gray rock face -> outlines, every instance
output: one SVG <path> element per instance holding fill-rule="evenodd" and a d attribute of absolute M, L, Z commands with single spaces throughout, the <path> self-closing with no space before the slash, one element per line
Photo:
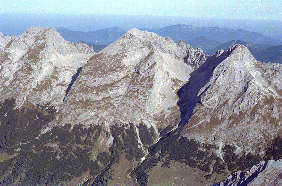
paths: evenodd
<path fill-rule="evenodd" d="M 73 74 L 75 74 L 77 69 L 85 64 L 89 58 L 95 53 L 91 48 L 84 44 L 76 44 L 65 41 L 53 28 L 41 28 L 35 27 L 28 30 L 20 36 L 10 39 L 5 39 L 4 43 L 4 47 L 0 49 L 0 93 L 1 91 L 0 100 L 8 99 L 12 97 L 16 98 L 16 102 L 18 106 L 28 102 L 44 104 L 48 103 L 54 106 L 57 106 L 61 104 L 66 90 Z"/>
<path fill-rule="evenodd" d="M 183 54 L 185 63 L 186 63 L 192 66 L 194 70 L 196 69 L 206 61 L 207 57 L 204 53 L 202 49 L 199 48 L 195 49 L 194 49 L 188 44 L 183 41 L 179 41 L 177 45 L 180 47 L 179 52 L 181 52 Z"/>
<path fill-rule="evenodd" d="M 67 99 L 65 108 L 61 111 L 63 112 L 64 123 L 72 122 L 97 123 L 103 123 L 112 124 L 116 122 L 125 123 L 145 123 L 148 127 L 153 126 L 157 132 L 157 128 L 167 126 L 172 120 L 175 125 L 180 115 L 177 105 L 177 90 L 189 80 L 189 75 L 194 68 L 189 64 L 195 62 L 195 58 L 188 57 L 189 63 L 184 62 L 188 49 L 193 57 L 195 52 L 190 46 L 177 44 L 170 39 L 161 37 L 153 33 L 132 29 L 118 40 L 97 54 L 93 56 L 85 66 L 77 80 L 74 84 Z"/>
<path fill-rule="evenodd" d="M 242 45 L 235 45 L 234 47 L 220 54 L 213 61 L 222 58 L 215 68 L 210 73 L 210 79 L 206 69 L 203 74 L 195 71 L 191 78 L 203 80 L 202 76 L 207 76 L 207 83 L 198 88 L 197 97 L 198 101 L 193 110 L 185 128 L 185 136 L 210 143 L 217 144 L 232 144 L 243 150 L 250 152 L 258 152 L 266 148 L 268 139 L 274 139 L 281 131 L 281 84 L 278 79 L 281 79 L 281 65 L 267 64 L 263 64 L 255 60 L 247 48 Z M 189 95 L 182 95 L 186 97 L 185 101 L 189 106 Z M 206 63 L 210 63 L 208 59 Z"/>

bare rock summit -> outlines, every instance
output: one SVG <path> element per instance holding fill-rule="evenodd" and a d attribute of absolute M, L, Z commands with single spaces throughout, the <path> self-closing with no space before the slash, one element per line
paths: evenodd
<path fill-rule="evenodd" d="M 0 84 L 1 100 L 7 99 L 12 97 L 16 99 L 17 106 L 19 106 L 27 102 L 42 104 L 49 104 L 56 106 L 62 104 L 66 89 L 71 81 L 73 74 L 75 74 L 78 68 L 82 67 L 94 53 L 93 49 L 84 44 L 77 44 L 65 41 L 55 29 L 49 28 L 34 27 L 29 29 L 20 36 L 5 40 L 3 47 L 0 50 L 0 73 L 1 77 Z"/>

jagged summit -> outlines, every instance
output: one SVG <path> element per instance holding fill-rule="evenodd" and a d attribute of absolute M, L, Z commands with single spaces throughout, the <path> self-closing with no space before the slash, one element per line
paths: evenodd
<path fill-rule="evenodd" d="M 231 53 L 230 55 L 238 53 L 242 55 L 246 55 L 247 54 L 250 58 L 254 58 L 253 56 L 249 50 L 245 45 L 241 44 L 235 44 L 231 46 L 231 47 L 227 50 L 232 52 Z"/>
<path fill-rule="evenodd" d="M 226 51 L 222 50 L 217 51 L 215 55 L 210 57 L 210 59 L 213 59 L 214 57 L 214 60 L 209 60 L 211 61 L 215 61 L 222 60 L 222 62 L 223 63 L 219 64 L 219 69 L 220 67 L 225 68 L 232 68 L 239 73 L 251 73 L 256 69 L 255 66 L 255 65 L 257 62 L 247 47 L 243 45 L 239 44 L 236 44 L 232 46 L 227 50 Z"/>
<path fill-rule="evenodd" d="M 179 59 L 184 60 L 184 62 L 190 65 L 195 69 L 197 68 L 206 60 L 206 56 L 201 49 L 194 49 L 188 44 L 183 41 L 176 43 L 170 38 L 162 37 L 152 32 L 144 31 L 139 30 L 135 28 L 133 28 L 116 41 L 101 51 L 99 52 L 108 55 L 117 55 L 119 56 L 129 52 L 129 54 L 133 57 L 136 53 L 136 57 L 140 55 L 147 55 L 145 54 L 137 54 L 137 50 L 140 52 L 148 53 L 148 51 L 166 53 L 170 54 L 174 56 Z"/>
<path fill-rule="evenodd" d="M 183 113 L 187 112 L 191 114 L 186 126 L 187 136 L 212 143 L 233 144 L 247 151 L 256 151 L 259 149 L 265 149 L 267 145 L 265 141 L 266 136 L 271 139 L 278 134 L 279 129 L 277 127 L 281 113 L 279 103 L 281 96 L 278 89 L 279 85 L 278 80 L 281 76 L 281 66 L 276 66 L 274 71 L 269 69 L 266 64 L 262 64 L 254 59 L 247 47 L 238 44 L 225 51 L 220 51 L 214 56 L 208 58 L 206 63 L 197 70 L 192 73 L 190 80 L 197 82 L 203 82 L 195 89 L 199 92 L 193 92 L 194 98 L 189 95 L 194 86 L 193 83 L 184 90 L 185 99 L 187 104 L 183 104 Z M 272 77 L 266 76 L 267 73 L 272 73 Z M 192 100 L 196 100 L 195 104 L 191 106 Z M 263 135 L 260 130 L 265 130 Z"/>
<path fill-rule="evenodd" d="M 161 39 L 165 38 L 165 39 L 170 41 L 170 42 L 174 43 L 173 40 L 167 37 L 162 37 L 159 35 L 153 32 L 146 31 L 140 30 L 136 28 L 133 28 L 131 29 L 123 35 L 125 36 L 123 37 L 128 37 L 129 39 L 133 36 L 142 40 L 149 40 L 151 39 L 152 41 Z"/>
<path fill-rule="evenodd" d="M 76 44 L 64 40 L 56 30 L 52 28 L 36 27 L 32 27 L 18 37 L 11 38 L 7 44 L 2 48 L 0 50 L 0 58 L 1 62 L 0 71 L 1 78 L 0 83 L 1 100 L 6 99 L 10 97 L 14 97 L 18 106 L 23 104 L 28 101 L 34 103 L 45 103 L 50 102 L 54 105 L 62 104 L 63 97 L 66 89 L 71 80 L 72 75 L 75 74 L 77 69 L 85 64 L 87 61 L 94 53 L 93 49 L 86 45 L 80 43 Z"/>
<path fill-rule="evenodd" d="M 141 30 L 140 30 L 136 28 L 133 28 L 129 30 L 128 31 L 126 34 L 130 34 L 138 36 L 138 35 L 142 35 L 146 32 Z"/>
<path fill-rule="evenodd" d="M 221 51 L 219 53 L 225 52 L 227 56 L 228 55 L 231 56 L 235 54 L 239 54 L 238 53 L 243 56 L 243 55 L 248 54 L 249 54 L 250 57 L 253 57 L 251 53 L 247 47 L 245 45 L 241 44 L 235 44 L 231 46 L 226 50 L 226 51 L 222 49 L 217 51 Z"/>
<path fill-rule="evenodd" d="M 177 53 L 176 46 L 176 44 L 171 39 L 162 37 L 153 32 L 143 31 L 133 28 L 126 33 L 120 38 L 101 51 L 100 53 L 106 53 L 110 55 L 121 54 L 124 52 L 128 51 L 132 51 L 141 47 L 146 47 L 146 48 L 150 47 L 153 49 L 155 49 L 166 52 L 169 52 L 169 50 L 174 50 L 170 53 Z"/>
<path fill-rule="evenodd" d="M 200 60 L 196 58 L 198 51 L 193 49 L 188 45 L 181 45 L 174 43 L 171 39 L 162 37 L 154 33 L 143 31 L 136 29 L 131 29 L 119 39 L 91 58 L 89 62 L 85 67 L 70 91 L 67 106 L 63 112 L 67 113 L 76 110 L 73 116 L 77 116 L 77 122 L 84 118 L 85 123 L 96 123 L 103 122 L 110 123 L 114 120 L 124 123 L 129 121 L 137 124 L 143 122 L 149 125 L 153 125 L 156 130 L 160 125 L 164 126 L 168 124 L 167 120 L 173 120 L 179 113 L 177 106 L 177 90 L 189 79 L 189 75 L 193 69 L 193 64 Z M 82 112 L 90 109 L 97 117 L 93 118 L 90 113 L 81 115 Z M 73 118 L 68 115 L 63 117 L 66 121 Z M 77 95 L 81 95 L 78 99 Z"/>
<path fill-rule="evenodd" d="M 31 27 L 21 35 L 19 37 L 15 38 L 15 40 L 6 47 L 9 48 L 19 48 L 25 50 L 35 44 L 42 45 L 52 45 L 56 43 L 59 43 L 63 41 L 63 39 L 60 35 L 56 30 L 52 28 L 38 27 Z"/>
<path fill-rule="evenodd" d="M 44 34 L 44 33 L 50 36 L 53 35 L 56 37 L 58 37 L 59 33 L 57 32 L 55 28 L 49 27 L 31 27 L 25 31 L 22 35 L 28 36 L 32 37 L 38 35 L 36 36 L 40 35 Z"/>

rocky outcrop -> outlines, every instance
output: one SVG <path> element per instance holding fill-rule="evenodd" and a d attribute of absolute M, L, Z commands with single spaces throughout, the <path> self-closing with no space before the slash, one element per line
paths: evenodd
<path fill-rule="evenodd" d="M 189 63 L 185 64 L 184 59 L 187 55 L 187 49 L 191 50 L 190 54 L 196 52 L 187 45 L 182 45 L 174 43 L 171 39 L 161 37 L 153 33 L 132 29 L 118 40 L 97 54 L 93 56 L 85 66 L 77 79 L 73 85 L 66 100 L 66 105 L 62 111 L 65 124 L 70 122 L 99 123 L 112 124 L 116 122 L 121 123 L 145 123 L 148 127 L 153 126 L 157 132 L 159 128 L 163 128 L 170 124 L 177 124 L 179 122 L 180 114 L 177 104 L 177 90 L 189 80 L 189 75 L 193 69 L 190 63 L 194 62 L 195 58 L 188 57 Z"/>
<path fill-rule="evenodd" d="M 5 43 L 4 47 L 0 49 L 0 93 L 1 91 L 0 100 L 12 98 L 16 98 L 17 107 L 23 104 L 29 102 L 33 104 L 49 104 L 57 107 L 62 104 L 66 89 L 71 81 L 71 79 L 79 67 L 83 66 L 94 53 L 93 49 L 92 49 L 85 44 L 80 43 L 76 44 L 65 41 L 53 28 L 43 28 L 35 27 L 28 30 L 20 36 L 1 43 Z"/>
<path fill-rule="evenodd" d="M 206 63 L 210 63 L 219 60 L 214 69 L 209 72 L 205 69 L 201 75 L 202 70 L 194 71 L 190 79 L 201 82 L 206 81 L 196 89 L 195 96 L 192 100 L 198 99 L 192 111 L 191 108 L 184 109 L 191 103 L 190 97 L 191 88 L 198 85 L 184 86 L 180 95 L 180 105 L 183 109 L 184 115 L 191 112 L 183 133 L 184 136 L 206 142 L 219 145 L 232 144 L 242 150 L 249 152 L 262 152 L 269 144 L 281 131 L 280 125 L 281 115 L 281 85 L 278 80 L 281 79 L 282 66 L 275 64 L 263 64 L 255 60 L 247 48 L 242 45 L 236 45 L 224 52 L 217 57 L 208 59 Z M 211 64 L 206 67 L 211 68 Z M 204 68 L 205 64 L 200 67 Z M 182 101 L 181 97 L 184 97 Z"/>

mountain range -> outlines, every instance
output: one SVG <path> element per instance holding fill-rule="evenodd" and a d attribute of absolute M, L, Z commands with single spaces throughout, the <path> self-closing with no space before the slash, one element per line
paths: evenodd
<path fill-rule="evenodd" d="M 280 46 L 273 46 L 260 51 L 257 55 L 257 59 L 261 61 L 265 61 L 269 62 L 270 61 L 282 63 L 282 45 L 278 45 Z"/>
<path fill-rule="evenodd" d="M 19 36 L 0 36 L 0 184 L 7 185 L 162 185 L 264 185 L 279 184 L 281 172 L 281 89 L 282 65 L 278 63 L 264 63 L 257 61 L 247 47 L 237 43 L 225 50 L 217 50 L 214 55 L 206 55 L 202 49 L 195 49 L 184 41 L 175 41 L 152 32 L 131 29 L 97 53 L 87 44 L 67 41 L 54 29 L 33 27 Z M 111 34 L 104 35 L 110 42 Z"/>
<path fill-rule="evenodd" d="M 228 29 L 230 28 L 208 27 L 197 27 L 189 25 L 184 25 L 178 24 L 180 25 L 174 25 L 162 28 L 158 30 L 154 30 L 154 33 L 155 32 L 162 36 L 171 38 L 175 41 L 182 40 L 188 42 L 198 37 L 204 37 L 212 39 L 222 43 L 227 42 L 231 40 L 241 40 L 247 42 L 251 42 L 261 44 L 265 44 L 276 45 L 280 44 L 280 42 L 276 40 L 258 33 L 239 29 L 240 30 Z"/>
<path fill-rule="evenodd" d="M 176 42 L 182 40 L 189 44 L 195 48 L 201 48 L 207 54 L 213 55 L 217 50 L 222 49 L 226 50 L 227 49 L 236 43 L 245 45 L 252 53 L 256 59 L 265 62 L 269 62 L 269 61 L 281 63 L 281 58 L 282 54 L 281 50 L 274 49 L 281 45 L 281 42 L 271 38 L 258 33 L 241 30 L 237 30 L 224 28 L 212 27 L 195 27 L 187 25 L 174 25 L 166 27 L 159 29 L 153 29 L 141 28 L 141 30 L 148 30 L 155 33 L 165 37 L 169 37 Z M 58 31 L 66 40 L 74 42 L 82 41 L 92 46 L 96 52 L 98 52 L 114 41 L 120 37 L 126 32 L 120 28 L 115 27 L 89 32 L 73 31 L 64 28 L 57 28 Z"/>
<path fill-rule="evenodd" d="M 74 31 L 64 28 L 60 27 L 62 28 L 57 28 L 57 30 L 64 38 L 65 39 L 69 41 L 76 42 L 82 41 L 91 45 L 108 45 L 120 37 L 125 33 L 125 31 L 118 27 L 115 27 L 107 28 L 99 30 L 86 32 L 78 31 Z"/>

